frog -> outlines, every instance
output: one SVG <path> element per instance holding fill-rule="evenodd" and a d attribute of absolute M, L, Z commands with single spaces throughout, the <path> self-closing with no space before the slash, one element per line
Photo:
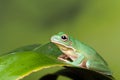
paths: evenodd
<path fill-rule="evenodd" d="M 91 70 L 107 75 L 112 75 L 112 73 L 108 65 L 108 64 L 98 52 L 90 46 L 84 43 L 79 40 L 74 38 L 71 36 L 70 36 L 63 32 L 60 32 L 56 34 L 51 37 L 51 42 L 57 46 L 61 51 L 63 54 L 58 57 L 58 60 L 60 60 L 66 63 L 76 67 L 84 68 L 90 70 Z"/>

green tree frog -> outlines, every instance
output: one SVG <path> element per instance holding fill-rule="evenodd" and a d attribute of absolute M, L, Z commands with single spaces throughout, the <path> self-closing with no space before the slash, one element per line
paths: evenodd
<path fill-rule="evenodd" d="M 84 68 L 98 72 L 104 74 L 108 75 L 112 75 L 111 70 L 109 68 L 107 63 L 106 62 L 94 49 L 80 41 L 75 39 L 72 37 L 67 35 L 63 32 L 59 32 L 58 34 L 52 36 L 51 38 L 51 42 L 57 45 L 59 48 L 63 53 L 63 55 L 59 56 L 58 59 L 63 61 L 74 66 Z"/>

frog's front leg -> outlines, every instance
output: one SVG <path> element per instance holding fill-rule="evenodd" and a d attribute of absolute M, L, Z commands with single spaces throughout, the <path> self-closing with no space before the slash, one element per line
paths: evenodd
<path fill-rule="evenodd" d="M 80 65 L 85 57 L 83 56 L 85 55 L 79 54 L 77 58 L 74 60 L 70 62 L 71 61 L 66 62 L 69 64 L 71 64 L 75 66 L 80 66 Z"/>

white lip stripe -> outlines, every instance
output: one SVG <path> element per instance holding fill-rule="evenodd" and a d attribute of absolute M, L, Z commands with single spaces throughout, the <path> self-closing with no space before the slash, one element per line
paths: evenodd
<path fill-rule="evenodd" d="M 67 46 L 63 44 L 53 41 L 50 41 L 56 44 L 62 45 L 62 46 L 73 49 L 73 51 L 77 51 L 75 49 L 69 46 Z"/>

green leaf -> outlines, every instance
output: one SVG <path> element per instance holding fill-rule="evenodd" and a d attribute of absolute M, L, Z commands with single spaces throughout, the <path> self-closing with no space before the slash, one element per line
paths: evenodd
<path fill-rule="evenodd" d="M 61 62 L 57 60 L 57 57 L 63 53 L 52 43 L 47 43 L 49 44 L 41 45 L 37 44 L 28 46 L 26 46 L 19 48 L 16 49 L 7 54 L 0 57 L 0 80 L 17 80 L 21 79 L 26 76 L 34 72 L 40 71 L 41 70 L 45 68 L 55 67 L 62 66 L 67 66 L 67 64 L 61 63 Z M 63 69 L 59 70 L 52 74 L 44 75 L 44 76 L 40 78 L 40 80 L 44 80 L 49 79 L 56 80 L 60 75 L 70 78 L 74 80 L 79 80 L 77 79 L 84 80 L 111 80 L 115 79 L 111 76 L 104 75 L 87 69 L 84 69 L 76 67 L 66 67 Z"/>
<path fill-rule="evenodd" d="M 1 56 L 0 59 L 0 79 L 3 80 L 18 80 L 31 73 L 42 69 L 45 68 L 47 68 L 55 66 L 63 66 L 64 64 L 56 60 L 58 59 L 55 58 L 61 54 L 60 50 L 53 44 L 52 43 L 48 43 L 48 44 L 41 46 L 37 46 L 33 48 L 32 49 L 31 51 L 27 49 L 25 48 L 27 47 L 23 47 L 16 50 L 11 53 L 10 53 L 6 55 Z"/>

